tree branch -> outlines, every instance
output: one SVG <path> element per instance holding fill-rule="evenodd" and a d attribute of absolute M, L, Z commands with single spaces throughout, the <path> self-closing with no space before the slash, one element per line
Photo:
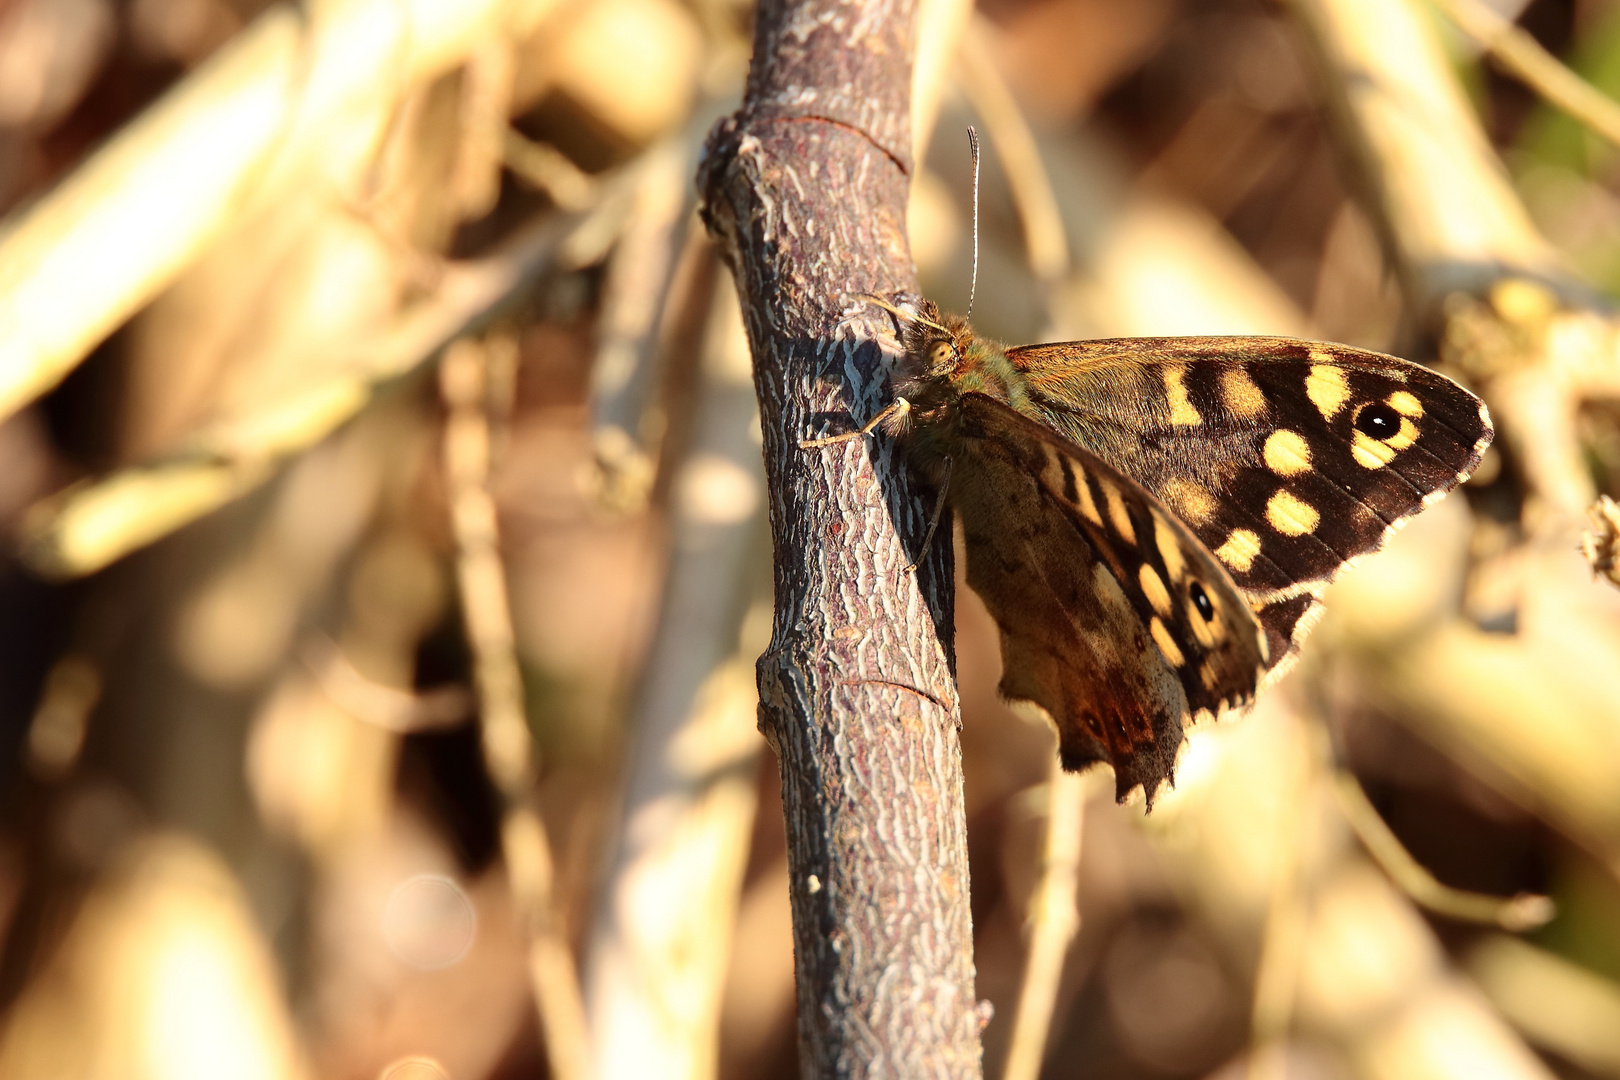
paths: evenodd
<path fill-rule="evenodd" d="M 802 1066 L 804 1076 L 979 1076 L 981 1020 L 975 1002 L 957 698 L 953 669 L 951 544 L 936 543 L 915 575 L 902 572 L 919 547 L 931 505 L 915 489 L 890 439 L 881 436 L 805 451 L 798 440 L 859 425 L 889 401 L 886 376 L 899 351 L 891 321 L 855 293 L 891 294 L 916 289 L 904 225 L 911 152 L 909 101 L 913 7 L 910 0 L 781 0 L 761 5 L 744 107 L 712 132 L 699 177 L 709 227 L 735 273 L 753 355 L 761 408 L 776 564 L 774 638 L 758 665 L 761 728 L 780 758 L 789 848 Z"/>

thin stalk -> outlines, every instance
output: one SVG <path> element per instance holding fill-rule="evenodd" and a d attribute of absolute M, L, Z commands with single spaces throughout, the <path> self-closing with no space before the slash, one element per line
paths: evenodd
<path fill-rule="evenodd" d="M 1045 845 L 1040 878 L 1030 899 L 1029 918 L 1030 941 L 1003 1080 L 1035 1080 L 1040 1075 L 1067 952 L 1081 924 L 1077 901 L 1085 803 L 1085 776 L 1065 771 L 1055 754 L 1047 786 L 1048 798 Z"/>
<path fill-rule="evenodd" d="M 585 1015 L 574 959 L 558 920 L 554 895 L 554 860 L 543 825 L 533 807 L 535 773 L 534 750 L 527 722 L 504 567 L 500 557 L 496 507 L 490 491 L 491 401 L 510 400 L 510 395 L 490 392 L 490 371 L 511 367 L 492 363 L 492 351 L 515 352 L 515 341 L 496 337 L 486 344 L 463 338 L 447 349 L 440 366 L 441 394 L 449 411 L 444 434 L 444 453 L 456 554 L 456 569 L 468 640 L 472 650 L 484 762 L 503 804 L 501 839 L 515 909 L 529 938 L 528 965 L 551 1075 L 561 1080 L 582 1080 L 589 1075 Z"/>

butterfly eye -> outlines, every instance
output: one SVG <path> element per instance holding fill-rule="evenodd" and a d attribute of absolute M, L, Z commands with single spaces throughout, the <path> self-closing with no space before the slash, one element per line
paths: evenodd
<path fill-rule="evenodd" d="M 929 356 L 931 365 L 942 367 L 948 364 L 953 364 L 955 359 L 955 350 L 949 342 L 941 340 L 935 343 L 930 350 Z"/>
<path fill-rule="evenodd" d="M 1400 428 L 1401 415 L 1388 404 L 1377 402 L 1365 406 L 1358 411 L 1353 423 L 1356 430 L 1374 439 L 1382 441 L 1391 438 L 1399 432 Z"/>
<path fill-rule="evenodd" d="M 1214 609 L 1212 602 L 1199 582 L 1193 580 L 1189 587 L 1189 595 L 1200 616 L 1207 622 L 1213 619 Z"/>

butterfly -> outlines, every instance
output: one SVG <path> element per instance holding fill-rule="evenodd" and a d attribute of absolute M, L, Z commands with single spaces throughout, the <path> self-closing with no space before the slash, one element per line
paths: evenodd
<path fill-rule="evenodd" d="M 1101 761 L 1113 766 L 1119 800 L 1141 785 L 1149 808 L 1162 781 L 1170 780 L 1187 724 L 1244 707 L 1291 664 L 1320 613 L 1323 591 L 1339 571 L 1382 546 L 1394 529 L 1468 477 L 1493 438 L 1486 405 L 1443 374 L 1395 357 L 1335 344 L 1272 337 L 1132 338 L 1005 347 L 978 336 L 965 321 L 920 300 L 905 308 L 867 297 L 901 318 L 904 349 L 892 403 L 859 431 L 803 442 L 809 448 L 882 429 L 901 440 L 910 459 L 942 492 L 933 523 L 947 502 L 963 520 L 968 579 L 1001 630 L 1004 697 L 1036 703 L 1056 722 L 1062 763 L 1073 771 Z"/>

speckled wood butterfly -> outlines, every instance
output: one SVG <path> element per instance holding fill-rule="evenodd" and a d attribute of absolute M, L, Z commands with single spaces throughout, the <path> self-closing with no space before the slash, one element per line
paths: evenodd
<path fill-rule="evenodd" d="M 1318 615 L 1324 588 L 1341 568 L 1380 547 L 1395 528 L 1470 475 L 1493 435 L 1483 402 L 1444 376 L 1402 359 L 1339 345 L 1266 337 L 1095 340 L 1005 348 L 977 336 L 964 319 L 942 315 L 926 300 L 910 311 L 879 302 L 903 318 L 905 351 L 893 403 L 869 423 L 902 438 L 912 460 L 932 478 L 964 521 L 968 582 L 983 598 L 1002 633 L 1003 695 L 1042 706 L 1058 725 L 1062 762 L 1072 770 L 1103 760 L 1113 765 L 1120 799 L 1141 784 L 1149 802 L 1172 772 L 1186 723 L 1242 706 L 1291 662 Z"/>

